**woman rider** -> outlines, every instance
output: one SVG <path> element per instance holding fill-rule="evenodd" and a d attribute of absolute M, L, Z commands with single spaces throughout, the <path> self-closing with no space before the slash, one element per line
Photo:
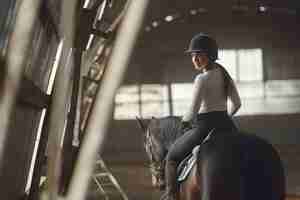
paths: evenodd
<path fill-rule="evenodd" d="M 166 159 L 165 173 L 166 181 L 166 191 L 161 199 L 168 200 L 179 200 L 179 187 L 177 183 L 176 170 L 179 163 L 182 160 L 189 154 L 196 145 L 199 145 L 213 128 L 222 129 L 237 130 L 231 118 L 239 109 L 241 105 L 241 101 L 236 87 L 232 79 L 226 70 L 219 64 L 215 62 L 218 57 L 218 49 L 216 41 L 206 34 L 200 33 L 193 37 L 190 43 L 189 48 L 186 52 L 191 55 L 194 68 L 199 72 L 194 81 L 192 102 L 190 108 L 182 119 L 182 124 L 183 130 L 190 129 L 176 140 L 169 150 Z M 232 105 L 228 111 L 227 107 L 227 97 L 232 103 Z"/>

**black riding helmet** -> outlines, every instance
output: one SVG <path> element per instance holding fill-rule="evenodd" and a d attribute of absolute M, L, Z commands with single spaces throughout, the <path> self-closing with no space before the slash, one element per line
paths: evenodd
<path fill-rule="evenodd" d="M 188 50 L 184 51 L 187 53 L 200 52 L 206 53 L 211 61 L 216 61 L 214 60 L 218 59 L 218 46 L 216 40 L 212 38 L 208 35 L 203 33 L 200 33 L 196 35 L 191 39 Z"/>

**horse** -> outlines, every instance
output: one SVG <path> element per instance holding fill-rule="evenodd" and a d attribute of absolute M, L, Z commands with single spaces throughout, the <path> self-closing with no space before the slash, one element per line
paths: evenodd
<path fill-rule="evenodd" d="M 179 191 L 180 200 L 218 200 L 222 199 L 229 200 L 284 200 L 286 191 L 285 174 L 282 162 L 277 152 L 273 146 L 264 139 L 253 134 L 221 130 L 214 130 L 206 140 L 200 145 L 198 153 L 196 155 L 196 161 L 194 165 L 184 181 L 180 182 Z M 137 118 L 139 124 L 142 129 L 144 141 L 144 147 L 150 162 L 149 166 L 152 179 L 152 185 L 162 191 L 165 187 L 164 172 L 165 160 L 168 150 L 175 140 L 183 134 L 181 130 L 181 117 L 170 116 L 169 117 L 157 118 L 153 117 L 147 122 L 144 120 Z"/>

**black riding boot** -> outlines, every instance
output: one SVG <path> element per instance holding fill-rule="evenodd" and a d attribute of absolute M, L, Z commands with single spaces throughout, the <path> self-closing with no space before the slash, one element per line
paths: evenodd
<path fill-rule="evenodd" d="M 165 172 L 166 186 L 166 190 L 165 192 L 160 199 L 161 200 L 179 200 L 179 185 L 177 181 L 177 170 L 176 163 L 173 161 L 167 161 L 166 163 Z"/>

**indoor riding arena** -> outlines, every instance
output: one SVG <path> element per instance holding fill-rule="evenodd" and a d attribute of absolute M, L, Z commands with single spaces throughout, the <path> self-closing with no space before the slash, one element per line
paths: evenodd
<path fill-rule="evenodd" d="M 235 151 L 239 155 L 252 155 L 259 164 L 255 167 L 240 160 L 229 170 L 238 172 L 243 170 L 238 166 L 244 166 L 258 185 L 265 178 L 269 178 L 269 184 L 263 185 L 260 189 L 281 185 L 269 192 L 270 200 L 300 200 L 300 18 L 300 0 L 159 0 L 2 0 L 0 4 L 0 155 L 0 200 L 159 200 L 164 193 L 164 188 L 154 187 L 158 182 L 157 176 L 164 173 L 168 148 L 164 149 L 164 157 L 158 159 L 155 153 L 162 152 L 149 127 L 151 123 L 177 116 L 180 120 L 190 110 L 198 78 L 210 73 L 211 66 L 223 66 L 227 72 L 224 79 L 231 77 L 240 97 L 241 106 L 233 116 L 229 115 L 236 127 L 234 134 L 258 138 L 271 149 L 278 162 L 278 166 L 268 164 L 268 154 L 245 145 Z M 218 137 L 217 131 L 211 131 L 192 158 L 196 159 L 191 169 L 197 172 L 199 180 L 209 175 L 198 171 L 205 162 L 198 157 L 205 153 L 204 149 Z M 196 185 L 200 195 L 196 198 L 187 190 L 182 189 L 194 174 L 187 171 L 187 178 L 180 183 L 180 200 L 220 200 L 212 196 L 208 198 L 201 184 Z M 193 47 L 192 38 L 199 33 L 214 40 L 217 44 L 214 48 L 217 60 L 211 58 L 211 46 L 197 49 L 191 53 L 185 53 Z M 233 182 L 228 174 L 219 173 L 217 178 L 226 177 L 216 185 L 221 188 L 226 188 Z M 231 185 L 237 191 L 256 191 L 251 187 L 246 187 L 247 179 L 240 175 L 240 180 L 245 180 L 245 184 Z M 280 183 L 267 175 L 277 167 L 282 168 Z M 200 65 L 197 55 L 208 59 L 208 65 Z M 222 200 L 249 200 L 246 195 L 235 198 L 222 198 Z M 254 193 L 252 199 L 262 200 L 260 192 Z M 211 89 L 205 95 L 218 94 L 218 90 Z M 228 97 L 228 110 L 234 106 Z M 282 190 L 284 195 L 276 196 L 276 190 Z M 183 128 L 184 119 L 178 123 Z M 199 107 L 194 114 L 200 114 Z M 203 100 L 198 107 L 205 105 Z M 185 170 L 190 166 L 185 164 Z"/>

